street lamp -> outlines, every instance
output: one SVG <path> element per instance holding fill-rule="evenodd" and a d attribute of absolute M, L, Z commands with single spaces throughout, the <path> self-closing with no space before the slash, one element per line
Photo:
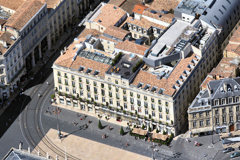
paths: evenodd
<path fill-rule="evenodd" d="M 62 136 L 59 124 L 58 115 L 61 111 L 60 110 L 57 106 L 55 110 L 55 111 L 57 118 L 57 124 L 58 136 L 60 140 L 62 137 Z"/>

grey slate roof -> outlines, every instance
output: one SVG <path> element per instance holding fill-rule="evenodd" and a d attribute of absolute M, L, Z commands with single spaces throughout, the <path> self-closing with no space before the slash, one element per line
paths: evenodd
<path fill-rule="evenodd" d="M 208 85 L 208 89 L 207 89 L 200 91 L 192 103 L 189 108 L 211 105 L 211 101 L 214 99 L 218 99 L 225 98 L 229 97 L 240 96 L 240 77 L 236 78 L 229 78 L 218 80 L 214 80 L 209 82 Z"/>
<path fill-rule="evenodd" d="M 22 150 L 17 150 L 19 149 L 12 148 L 9 152 L 3 159 L 4 160 L 47 160 L 46 158 L 35 155 Z"/>
<path fill-rule="evenodd" d="M 236 21 L 234 17 L 233 19 L 234 10 L 237 11 L 240 6 L 240 1 L 238 0 L 216 0 L 216 1 L 212 7 L 207 9 L 206 11 L 206 15 L 202 15 L 200 16 L 200 20 L 204 21 L 210 25 L 214 26 L 214 25 L 223 29 L 223 31 L 225 34 L 225 36 L 220 36 L 222 42 L 226 37 L 228 32 L 229 33 L 231 31 L 234 26 L 228 28 L 228 27 L 230 23 L 230 16 L 232 20 L 233 21 Z M 228 21 L 228 24 L 225 22 Z M 233 23 L 233 24 L 237 24 L 234 22 Z M 238 19 L 237 20 L 238 22 Z"/>

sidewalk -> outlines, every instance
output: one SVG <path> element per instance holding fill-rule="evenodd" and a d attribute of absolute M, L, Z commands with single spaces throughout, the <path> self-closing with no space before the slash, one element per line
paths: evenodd
<path fill-rule="evenodd" d="M 125 127 L 129 127 L 128 126 L 126 121 L 120 121 L 122 122 L 116 121 L 116 119 L 112 118 L 111 118 L 108 120 L 107 121 L 104 117 L 100 118 L 94 113 L 88 112 L 89 111 L 80 110 L 79 108 L 75 108 L 73 107 L 60 104 L 51 103 L 53 104 L 51 105 L 58 107 L 66 109 L 72 111 L 79 113 L 80 113 L 94 117 L 98 118 L 99 120 L 108 122 L 114 124 Z"/>
<path fill-rule="evenodd" d="M 74 135 L 70 135 L 66 138 L 62 139 L 63 140 L 58 139 L 57 132 L 57 130 L 51 129 L 46 133 L 45 137 L 46 136 L 58 147 L 67 153 L 66 154 L 67 158 L 69 158 L 68 155 L 70 152 L 73 156 L 77 157 L 82 160 L 151 160 L 151 158 L 147 157 L 131 152 L 121 149 L 104 144 L 84 138 L 79 137 Z M 49 150 L 43 143 L 42 140 L 38 145 L 38 146 L 46 151 Z M 52 151 L 49 151 L 49 155 L 55 160 L 56 156 Z M 59 160 L 63 160 L 64 159 L 59 157 L 58 156 Z M 33 152 L 37 153 L 36 149 L 35 148 Z M 68 134 L 66 133 L 62 132 L 64 133 L 62 134 Z"/>

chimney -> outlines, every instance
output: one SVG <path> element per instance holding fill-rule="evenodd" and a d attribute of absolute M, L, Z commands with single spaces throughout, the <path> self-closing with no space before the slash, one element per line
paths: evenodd
<path fill-rule="evenodd" d="M 224 83 L 223 86 L 224 91 L 227 92 L 227 84 Z"/>

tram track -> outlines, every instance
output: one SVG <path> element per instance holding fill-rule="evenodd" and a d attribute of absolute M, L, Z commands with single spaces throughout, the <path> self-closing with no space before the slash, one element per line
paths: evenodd
<path fill-rule="evenodd" d="M 53 87 L 53 80 L 52 80 L 50 85 L 47 86 L 42 94 L 42 96 L 37 99 L 37 102 L 34 109 L 29 109 L 31 102 L 27 105 L 24 111 L 22 112 L 21 117 L 21 123 L 23 135 L 25 136 L 26 140 L 31 147 L 40 152 L 41 155 L 46 156 L 48 152 L 50 150 L 56 155 L 60 158 L 65 159 L 65 154 L 64 150 L 55 145 L 47 136 L 45 136 L 44 130 L 42 126 L 41 125 L 40 119 L 41 113 L 41 108 L 44 104 L 43 103 L 45 99 L 49 96 Z M 30 110 L 33 110 L 34 114 L 34 127 L 32 128 L 28 127 L 28 115 Z M 40 147 L 36 139 L 34 139 L 32 135 L 33 133 L 37 133 L 39 140 L 47 147 L 47 151 Z M 42 86 L 38 86 L 38 87 L 30 92 L 31 98 L 33 99 L 37 97 L 38 97 L 38 93 Z M 78 160 L 80 159 L 69 154 L 67 154 L 67 158 L 73 160 Z M 51 157 L 49 158 L 55 159 L 55 157 Z M 26 101 L 26 98 L 23 100 Z M 29 129 L 34 129 L 32 130 Z"/>

